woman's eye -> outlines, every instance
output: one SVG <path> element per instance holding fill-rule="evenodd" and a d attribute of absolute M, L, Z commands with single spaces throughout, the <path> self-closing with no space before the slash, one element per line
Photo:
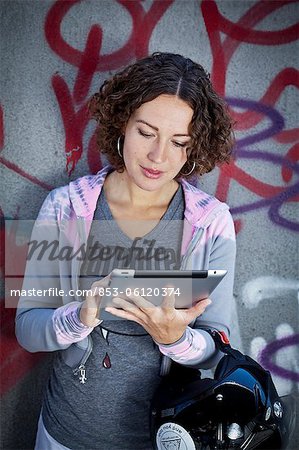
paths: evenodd
<path fill-rule="evenodd" d="M 177 147 L 183 148 L 188 144 L 186 143 L 182 143 L 174 141 L 173 140 L 173 145 Z"/>
<path fill-rule="evenodd" d="M 146 138 L 149 138 L 153 136 L 154 135 L 146 133 L 140 129 L 138 129 L 138 133 L 142 136 Z"/>

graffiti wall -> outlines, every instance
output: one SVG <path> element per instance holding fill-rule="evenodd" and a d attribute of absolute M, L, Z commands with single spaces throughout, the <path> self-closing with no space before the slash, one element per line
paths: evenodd
<path fill-rule="evenodd" d="M 2 243 L 4 234 L 4 219 L 34 219 L 48 191 L 87 173 L 96 173 L 106 162 L 98 155 L 95 139 L 95 123 L 90 120 L 87 113 L 88 100 L 106 78 L 123 66 L 155 51 L 166 51 L 180 53 L 199 62 L 209 71 L 215 88 L 227 101 L 234 119 L 237 140 L 234 161 L 197 181 L 200 187 L 230 205 L 237 234 L 237 263 L 234 295 L 235 305 L 232 330 L 232 341 L 234 345 L 249 353 L 270 371 L 281 395 L 299 394 L 299 377 L 298 214 L 299 184 L 298 103 L 299 5 L 297 1 L 199 0 L 72 0 L 65 1 L 30 0 L 1 1 L 1 43 L 0 158 L 2 186 L 0 201 Z M 31 449 L 33 445 L 43 386 L 47 377 L 51 355 L 28 353 L 19 346 L 14 336 L 14 309 L 4 308 L 4 294 L 1 303 L 1 353 L 0 372 L 2 403 L 2 422 L 3 449 Z M 1 273 L 4 277 L 4 251 L 1 249 Z"/>

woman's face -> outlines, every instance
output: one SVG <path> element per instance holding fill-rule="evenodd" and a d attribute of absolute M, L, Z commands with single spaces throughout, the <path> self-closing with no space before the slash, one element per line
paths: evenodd
<path fill-rule="evenodd" d="M 188 128 L 193 115 L 193 110 L 187 103 L 173 95 L 161 95 L 151 101 L 143 104 L 131 115 L 126 127 L 123 151 L 123 156 L 126 170 L 128 175 L 135 184 L 144 190 L 151 191 L 157 190 L 175 178 L 187 160 L 187 154 L 186 150 L 190 139 Z"/>

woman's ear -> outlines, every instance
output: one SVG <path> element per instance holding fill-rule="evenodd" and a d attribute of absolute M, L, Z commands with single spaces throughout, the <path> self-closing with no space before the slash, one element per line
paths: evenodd
<path fill-rule="evenodd" d="M 119 131 L 120 131 L 120 134 L 124 137 L 125 135 L 127 126 L 127 122 L 124 124 L 123 124 Z"/>

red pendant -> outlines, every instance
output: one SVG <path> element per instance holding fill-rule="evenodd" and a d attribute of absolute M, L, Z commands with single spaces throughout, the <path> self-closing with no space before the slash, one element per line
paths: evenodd
<path fill-rule="evenodd" d="M 111 368 L 111 363 L 110 358 L 108 354 L 107 352 L 103 360 L 102 364 L 104 368 L 109 369 Z"/>

